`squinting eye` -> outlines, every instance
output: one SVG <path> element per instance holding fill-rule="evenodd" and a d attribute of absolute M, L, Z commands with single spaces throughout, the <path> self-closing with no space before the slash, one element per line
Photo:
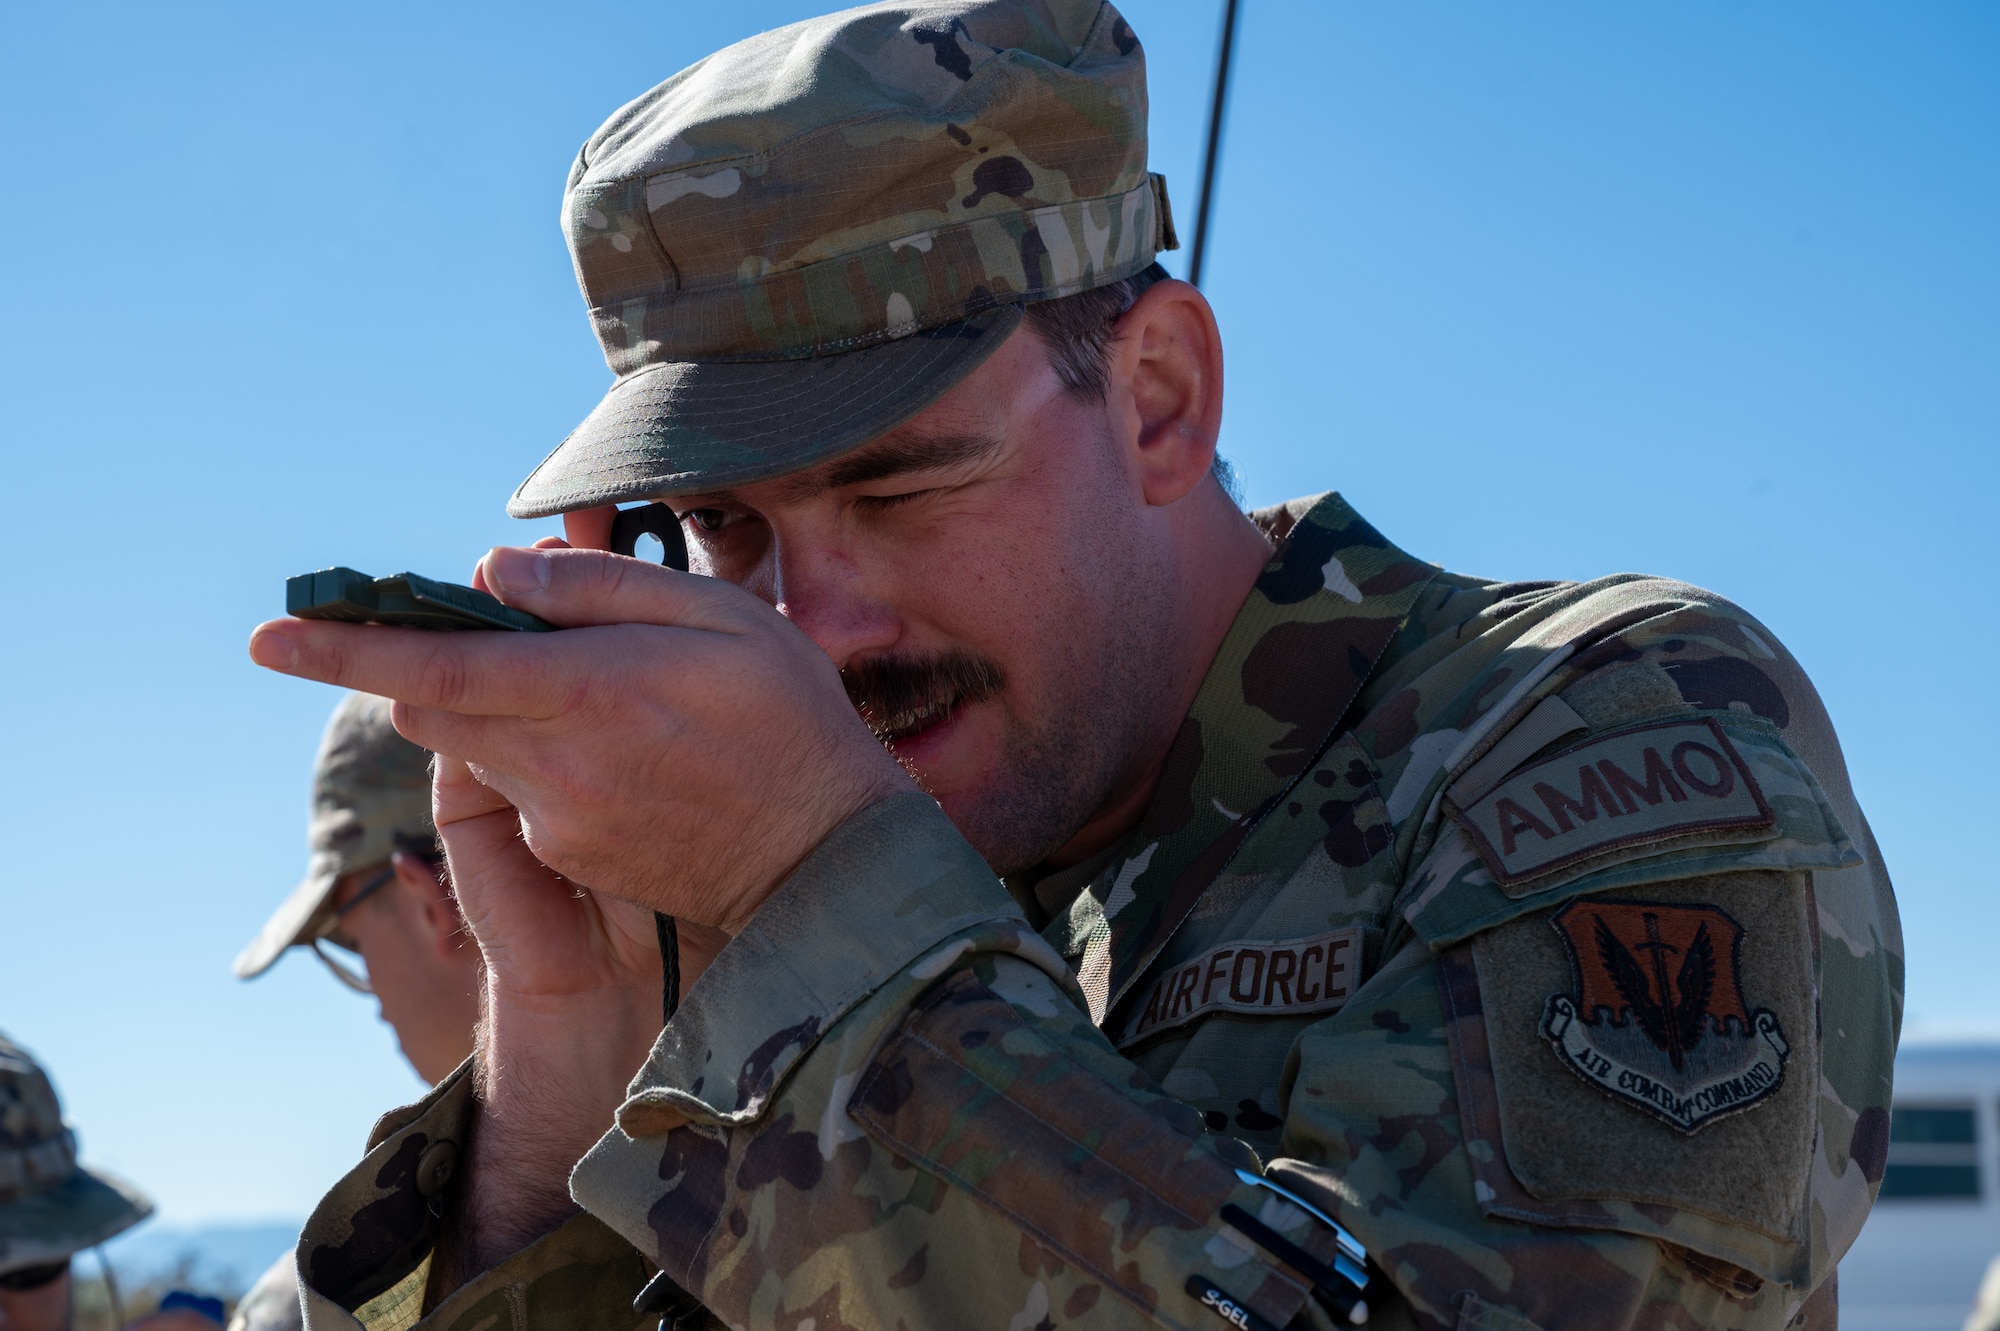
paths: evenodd
<path fill-rule="evenodd" d="M 728 524 L 731 515 L 719 509 L 706 508 L 691 510 L 684 516 L 702 531 L 712 533 L 720 530 Z"/>
<path fill-rule="evenodd" d="M 861 505 L 878 511 L 889 509 L 937 494 L 938 490 L 931 488 L 889 494 L 861 496 L 857 502 Z"/>

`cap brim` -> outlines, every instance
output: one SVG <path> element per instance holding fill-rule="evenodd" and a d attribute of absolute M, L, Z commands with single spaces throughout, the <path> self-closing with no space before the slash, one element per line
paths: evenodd
<path fill-rule="evenodd" d="M 0 1205 L 0 1271 L 57 1262 L 105 1241 L 151 1215 L 153 1203 L 129 1183 L 103 1172 L 80 1170 L 59 1187 Z"/>
<path fill-rule="evenodd" d="M 1007 339 L 1023 317 L 1020 305 L 1003 305 L 963 321 L 855 351 L 803 359 L 681 362 L 655 365 L 620 378 L 594 410 L 517 489 L 506 510 L 516 518 L 536 518 L 599 505 L 730 488 L 801 470 L 851 450 L 904 422 L 963 379 Z"/>
<path fill-rule="evenodd" d="M 335 868 L 312 871 L 283 902 L 232 964 L 232 972 L 240 979 L 254 978 L 270 968 L 288 947 L 305 940 L 303 936 L 318 914 L 341 875 Z"/>

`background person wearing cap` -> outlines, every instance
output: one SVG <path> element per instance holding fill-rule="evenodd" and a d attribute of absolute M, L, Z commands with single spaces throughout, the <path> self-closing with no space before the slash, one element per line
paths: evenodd
<path fill-rule="evenodd" d="M 380 1018 L 393 1028 L 402 1051 L 420 1077 L 434 1084 L 469 1057 L 478 1013 L 480 959 L 444 878 L 431 811 L 430 754 L 395 732 L 387 699 L 352 692 L 337 705 L 325 732 L 314 769 L 308 873 L 236 959 L 232 969 L 239 978 L 251 979 L 267 971 L 289 947 L 310 948 L 343 984 L 376 997 Z"/>
<path fill-rule="evenodd" d="M 391 724 L 389 700 L 352 692 L 337 705 L 323 737 L 314 769 L 307 875 L 234 962 L 234 974 L 248 980 L 268 970 L 289 947 L 311 948 L 343 984 L 376 997 L 380 1018 L 394 1030 L 401 1050 L 421 1078 L 435 1084 L 470 1057 L 478 1014 L 480 959 L 442 874 L 431 811 L 430 754 L 399 735 Z M 288 1250 L 256 1283 L 239 1304 L 231 1331 L 273 1331 L 300 1323 L 294 1255 Z"/>
<path fill-rule="evenodd" d="M 150 1216 L 153 1204 L 132 1185 L 101 1171 L 86 1169 L 78 1163 L 76 1134 L 64 1122 L 59 1101 L 49 1077 L 29 1053 L 0 1035 L 0 1327 L 8 1331 L 67 1331 L 73 1320 L 72 1258 L 76 1253 L 97 1246 Z"/>
<path fill-rule="evenodd" d="M 309 1323 L 473 1327 L 510 1308 L 516 1325 L 634 1324 L 699 1303 L 733 1326 L 1328 1325 L 1365 1299 L 1375 1326 L 1541 1328 L 1831 1326 L 1834 1271 L 1881 1179 L 1901 965 L 1894 899 L 1822 705 L 1769 628 L 1709 592 L 1650 577 L 1510 584 L 1451 574 L 1401 551 L 1333 493 L 1244 516 L 1212 473 L 1222 406 L 1221 337 L 1202 295 L 1151 266 L 1171 238 L 1162 186 L 1146 172 L 1143 54 L 1128 24 L 1096 0 L 963 0 L 858 9 L 747 39 L 619 110 L 578 155 L 563 212 L 580 282 L 617 383 L 514 496 L 517 515 L 565 514 L 569 542 L 489 554 L 479 578 L 565 632 L 455 635 L 281 620 L 252 638 L 258 663 L 399 698 L 398 727 L 436 752 L 439 825 L 490 986 L 477 1066 L 388 1121 L 366 1160 L 324 1199 L 304 1233 Z M 604 554 L 616 502 L 672 499 L 700 578 Z M 660 1032 L 649 910 L 729 940 Z M 1275 281 L 1312 264 L 1267 228 Z"/>
<path fill-rule="evenodd" d="M 78 1163 L 76 1135 L 63 1120 L 60 1104 L 49 1077 L 30 1055 L 6 1037 L 0 1035 L 0 1327 L 13 1331 L 63 1331 L 71 1325 L 73 1311 L 72 1258 L 78 1252 L 97 1246 L 150 1216 L 153 1204 L 132 1185 L 101 1171 L 86 1169 Z"/>
<path fill-rule="evenodd" d="M 72 1266 L 75 1254 L 103 1243 L 150 1217 L 154 1204 L 128 1182 L 78 1164 L 77 1135 L 64 1120 L 51 1078 L 25 1050 L 0 1034 L 0 1331 L 69 1331 L 75 1320 L 75 1289 Z M 177 1290 L 166 1293 L 159 1308 L 129 1323 L 126 1331 L 215 1331 L 221 1320 L 222 1301 Z M 114 1322 L 119 1312 L 115 1292 L 110 1303 Z"/>

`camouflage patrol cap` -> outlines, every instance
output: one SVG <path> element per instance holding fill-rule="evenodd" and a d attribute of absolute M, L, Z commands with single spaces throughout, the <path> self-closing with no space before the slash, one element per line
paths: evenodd
<path fill-rule="evenodd" d="M 752 37 L 698 62 L 621 109 L 583 146 L 564 191 L 563 222 L 590 316 L 616 380 L 603 400 L 515 492 L 507 511 L 524 519 L 614 502 L 735 486 L 797 470 L 850 450 L 909 418 L 979 365 L 1019 323 L 1022 306 L 1138 276 L 1175 245 L 1163 179 L 1147 172 L 1145 59 L 1130 25 L 1104 0 L 902 0 L 839 12 Z"/>
<path fill-rule="evenodd" d="M 315 767 L 309 833 L 310 858 L 307 875 L 232 964 L 235 975 L 248 979 L 264 972 L 289 946 L 309 941 L 325 917 L 332 888 L 344 875 L 389 861 L 396 851 L 430 852 L 437 846 L 430 800 L 429 753 L 396 733 L 391 720 L 392 700 L 351 692 L 337 705 L 324 734 Z"/>
<path fill-rule="evenodd" d="M 59 1100 L 46 1073 L 27 1052 L 0 1034 L 0 1273 L 63 1261 L 76 1252 L 97 1245 L 149 1216 L 153 1204 L 133 1186 L 109 1174 L 82 1168 L 77 1161 L 77 1136 L 63 1121 Z"/>

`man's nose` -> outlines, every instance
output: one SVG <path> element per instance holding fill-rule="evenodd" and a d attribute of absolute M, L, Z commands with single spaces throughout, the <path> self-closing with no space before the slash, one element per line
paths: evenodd
<path fill-rule="evenodd" d="M 850 554 L 837 549 L 785 547 L 776 551 L 774 588 L 776 608 L 824 649 L 837 668 L 845 668 L 858 657 L 885 652 L 895 646 L 902 632 L 901 620 L 891 603 Z"/>

